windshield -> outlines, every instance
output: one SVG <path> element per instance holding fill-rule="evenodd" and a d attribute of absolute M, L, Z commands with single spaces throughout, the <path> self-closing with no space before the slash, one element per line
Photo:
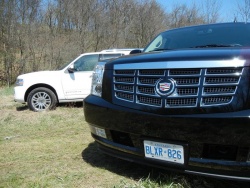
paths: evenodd
<path fill-rule="evenodd" d="M 205 25 L 176 29 L 167 31 L 160 34 L 145 48 L 144 52 L 157 51 L 168 50 L 172 50 L 186 48 L 203 48 L 226 47 L 232 47 L 239 46 L 243 47 L 250 46 L 250 24 L 236 23 L 232 23 L 228 24 L 221 24 Z"/>

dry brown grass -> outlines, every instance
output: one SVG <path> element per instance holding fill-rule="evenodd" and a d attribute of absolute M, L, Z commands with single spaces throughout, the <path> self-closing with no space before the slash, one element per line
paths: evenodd
<path fill-rule="evenodd" d="M 97 146 L 90 135 L 88 126 L 85 121 L 82 107 L 60 106 L 55 110 L 41 113 L 36 113 L 28 110 L 26 106 L 13 101 L 12 89 L 0 88 L 0 125 L 1 129 L 0 134 L 0 187 L 67 187 L 91 187 L 95 188 L 100 187 L 132 187 L 136 188 L 143 187 L 149 187 L 153 188 L 158 187 L 228 187 L 233 182 L 209 179 L 205 179 L 200 177 L 177 174 L 135 164 L 107 156 L 98 151 Z"/>

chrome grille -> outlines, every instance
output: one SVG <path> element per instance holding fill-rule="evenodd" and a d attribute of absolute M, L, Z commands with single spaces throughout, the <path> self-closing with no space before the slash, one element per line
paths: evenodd
<path fill-rule="evenodd" d="M 198 68 L 176 69 L 154 69 L 114 70 L 113 75 L 113 82 L 114 96 L 116 100 L 125 102 L 134 103 L 138 105 L 154 106 L 160 108 L 181 108 L 186 107 L 188 108 L 201 106 L 220 105 L 225 105 L 231 103 L 236 92 L 240 81 L 243 70 L 243 68 L 224 68 Z M 156 85 L 163 79 L 163 83 L 168 80 L 171 80 L 171 84 L 174 85 L 174 89 L 167 95 L 157 92 Z"/>

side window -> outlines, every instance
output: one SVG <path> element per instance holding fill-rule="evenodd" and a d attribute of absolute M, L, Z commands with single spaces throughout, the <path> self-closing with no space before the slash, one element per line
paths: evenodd
<path fill-rule="evenodd" d="M 74 67 L 75 71 L 91 71 L 93 70 L 95 66 L 98 62 L 99 55 L 97 54 L 93 54 L 95 55 L 87 55 L 83 56 L 77 60 L 74 64 Z"/>

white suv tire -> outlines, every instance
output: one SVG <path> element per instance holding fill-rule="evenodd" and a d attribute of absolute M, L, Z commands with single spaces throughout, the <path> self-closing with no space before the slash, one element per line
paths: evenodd
<path fill-rule="evenodd" d="M 27 103 L 30 110 L 37 112 L 49 110 L 53 110 L 56 108 L 57 102 L 57 98 L 54 92 L 47 88 L 43 87 L 39 87 L 34 89 L 29 93 L 27 100 Z"/>

